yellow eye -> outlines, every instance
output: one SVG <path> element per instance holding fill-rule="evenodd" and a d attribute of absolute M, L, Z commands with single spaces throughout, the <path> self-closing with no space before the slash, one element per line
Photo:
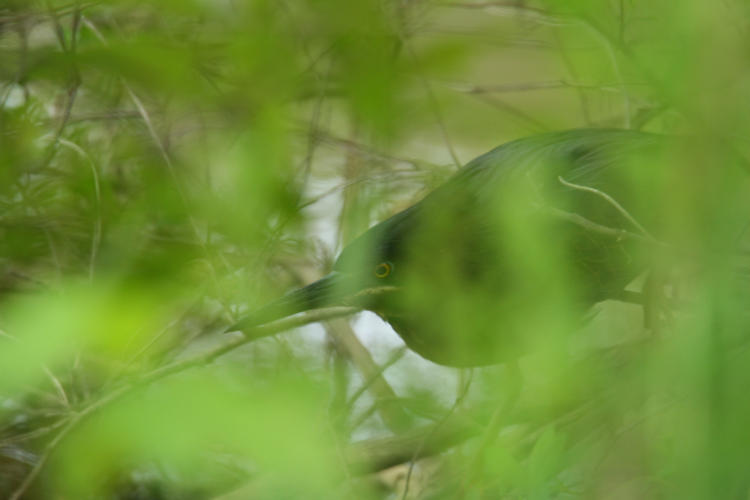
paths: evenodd
<path fill-rule="evenodd" d="M 390 275 L 392 269 L 392 265 L 387 262 L 383 262 L 375 266 L 374 273 L 377 278 L 385 278 Z"/>

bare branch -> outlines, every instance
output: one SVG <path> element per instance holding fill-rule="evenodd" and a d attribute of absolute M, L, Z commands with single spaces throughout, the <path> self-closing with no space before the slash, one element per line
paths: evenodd
<path fill-rule="evenodd" d="M 635 233 L 622 229 L 617 229 L 602 225 L 592 221 L 578 214 L 561 210 L 551 207 L 546 208 L 552 215 L 568 221 L 580 226 L 587 230 L 611 237 L 619 241 L 629 239 L 653 245 L 654 244 L 661 246 L 668 246 L 652 238 Z"/>
<path fill-rule="evenodd" d="M 412 460 L 415 456 L 415 449 L 419 450 L 419 457 L 426 457 L 436 454 L 465 441 L 482 432 L 482 426 L 473 424 L 467 419 L 459 415 L 454 415 L 443 421 L 435 424 L 423 426 L 398 436 L 373 439 L 358 442 L 351 445 L 347 451 L 347 459 L 351 467 L 369 471 L 374 470 L 380 470 Z"/>
<path fill-rule="evenodd" d="M 623 207 L 616 200 L 606 193 L 595 188 L 571 183 L 562 178 L 562 176 L 558 176 L 558 180 L 564 185 L 570 188 L 586 192 L 592 193 L 602 198 L 615 208 L 623 216 L 643 235 L 651 239 L 654 239 L 652 235 Z"/>
<path fill-rule="evenodd" d="M 387 361 L 378 367 L 378 371 L 365 380 L 361 386 L 352 394 L 347 402 L 347 406 L 351 407 L 364 392 L 391 366 L 397 362 L 403 357 L 407 350 L 405 346 L 400 347 L 402 348 L 397 349 Z"/>

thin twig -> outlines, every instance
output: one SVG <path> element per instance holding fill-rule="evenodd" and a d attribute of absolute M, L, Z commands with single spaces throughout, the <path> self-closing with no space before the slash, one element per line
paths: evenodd
<path fill-rule="evenodd" d="M 413 471 L 416 461 L 420 456 L 426 444 L 435 434 L 442 427 L 461 404 L 468 394 L 473 378 L 473 371 L 469 371 L 469 376 L 464 384 L 463 389 L 459 394 L 452 406 L 440 421 L 432 428 L 430 433 L 426 435 L 414 452 L 412 456 L 405 480 L 404 489 L 402 493 L 401 500 L 406 500 Z"/>
<path fill-rule="evenodd" d="M 67 42 L 65 38 L 64 31 L 57 13 L 52 7 L 49 0 L 46 1 L 48 11 L 51 18 L 52 18 L 55 36 L 57 37 L 58 42 L 62 48 L 63 52 L 68 52 Z M 76 5 L 75 12 L 79 11 Z"/>
<path fill-rule="evenodd" d="M 587 230 L 614 238 L 619 241 L 626 239 L 647 243 L 651 245 L 666 246 L 666 244 L 652 238 L 635 233 L 622 229 L 617 229 L 602 225 L 592 221 L 578 214 L 561 210 L 553 207 L 547 207 L 547 209 L 552 215 L 568 221 L 580 226 Z"/>
<path fill-rule="evenodd" d="M 47 426 L 38 428 L 22 434 L 17 434 L 3 438 L 0 442 L 0 446 L 4 446 L 12 444 L 39 438 L 67 424 L 70 417 L 63 418 Z"/>
<path fill-rule="evenodd" d="M 320 119 L 324 101 L 326 97 L 325 88 L 329 80 L 334 64 L 331 60 L 322 80 L 316 71 L 312 71 L 320 87 L 319 94 L 315 100 L 309 125 L 309 129 L 307 135 L 307 148 L 305 156 L 302 177 L 302 187 L 307 186 L 314 161 L 314 157 L 318 144 L 318 136 L 316 132 L 318 128 L 318 124 Z"/>
<path fill-rule="evenodd" d="M 451 140 L 444 120 L 442 114 L 438 100 L 430 83 L 422 72 L 421 66 L 416 54 L 406 38 L 401 34 L 400 39 L 402 44 L 405 48 L 413 62 L 416 74 L 425 90 L 425 92 L 431 105 L 436 118 L 448 151 L 456 167 L 461 168 L 462 164 L 459 159 Z"/>
<path fill-rule="evenodd" d="M 72 79 L 67 91 L 66 100 L 60 120 L 46 154 L 41 163 L 41 170 L 45 169 L 50 163 L 55 156 L 56 148 L 70 119 L 72 111 L 78 92 L 81 82 L 81 78 L 77 66 L 72 62 L 70 67 L 71 71 Z M 66 42 L 63 30 L 56 12 L 52 9 L 49 10 L 55 27 L 55 32 L 57 36 L 63 52 L 67 53 L 71 61 L 74 61 L 75 53 L 77 45 L 76 41 L 80 24 L 81 14 L 80 9 L 76 6 L 74 11 L 71 29 L 71 43 L 69 48 Z"/>
<path fill-rule="evenodd" d="M 167 332 L 183 318 L 177 317 L 171 321 L 157 333 L 126 361 L 124 362 L 122 367 L 120 367 L 120 373 L 114 376 L 113 379 L 115 380 L 127 370 L 140 358 L 160 340 L 162 339 Z"/>
<path fill-rule="evenodd" d="M 373 360 L 372 356 L 353 331 L 348 322 L 340 319 L 323 323 L 326 331 L 333 339 L 335 343 L 351 362 L 360 374 L 368 381 L 367 385 L 371 388 L 376 401 L 375 406 L 387 427 L 394 432 L 402 430 L 406 419 L 406 415 L 394 390 L 382 374 L 386 366 L 381 367 Z"/>
<path fill-rule="evenodd" d="M 612 67 L 616 77 L 619 81 L 623 102 L 623 125 L 625 129 L 631 129 L 631 109 L 630 98 L 627 89 L 613 45 L 609 37 L 603 34 L 600 29 L 584 19 L 579 20 L 580 25 L 586 27 L 603 45 L 607 54 L 610 59 Z"/>
<path fill-rule="evenodd" d="M 81 3 L 79 0 L 66 5 L 54 6 L 48 4 L 48 8 L 43 11 L 36 11 L 28 10 L 16 15 L 0 15 L 0 23 L 4 24 L 17 22 L 21 20 L 25 20 L 34 17 L 45 17 L 53 13 L 59 17 L 63 17 L 71 14 L 80 11 L 96 6 L 104 2 L 102 0 Z"/>
<path fill-rule="evenodd" d="M 91 246 L 91 253 L 89 261 L 89 280 L 93 281 L 96 260 L 101 241 L 102 229 L 101 196 L 101 192 L 99 176 L 97 167 L 91 156 L 84 150 L 76 144 L 65 139 L 59 139 L 59 143 L 73 150 L 86 159 L 89 164 L 92 174 L 95 193 L 95 209 L 96 213 L 94 223 Z"/>
<path fill-rule="evenodd" d="M 538 8 L 531 7 L 515 0 L 511 1 L 497 1 L 475 2 L 449 2 L 441 4 L 442 7 L 456 8 L 474 10 L 487 10 L 500 12 L 507 11 L 516 15 L 519 13 L 531 18 L 548 19 L 555 15 L 548 11 Z"/>
<path fill-rule="evenodd" d="M 104 121 L 113 120 L 136 119 L 141 118 L 141 116 L 137 111 L 119 110 L 114 110 L 109 112 L 93 113 L 84 113 L 71 116 L 68 123 L 75 123 L 87 121 Z"/>
<path fill-rule="evenodd" d="M 62 440 L 77 424 L 80 419 L 80 414 L 71 419 L 55 437 L 50 442 L 45 448 L 44 452 L 39 457 L 36 463 L 18 487 L 10 496 L 8 500 L 19 500 L 25 494 L 27 490 L 34 481 L 46 464 L 51 454 L 59 445 Z"/>
<path fill-rule="evenodd" d="M 607 92 L 620 92 L 619 83 L 609 84 L 589 84 L 571 82 L 560 80 L 499 84 L 478 85 L 470 83 L 458 82 L 439 82 L 444 86 L 453 90 L 464 93 L 471 94 L 507 93 L 564 89 L 593 90 Z M 637 83 L 628 83 L 629 86 L 644 85 Z"/>
<path fill-rule="evenodd" d="M 565 186 L 581 191 L 592 193 L 602 198 L 615 208 L 623 216 L 643 235 L 651 239 L 655 239 L 630 213 L 612 197 L 606 193 L 602 191 L 592 187 L 580 185 L 568 182 L 562 176 L 558 176 L 558 180 Z"/>
<path fill-rule="evenodd" d="M 559 29 L 554 29 L 553 34 L 557 42 L 558 47 L 561 60 L 572 78 L 576 80 L 578 79 L 578 72 L 572 58 L 570 56 L 561 35 Z M 586 125 L 591 126 L 592 121 L 587 97 L 584 86 L 576 86 L 575 89 L 578 96 L 584 121 Z"/>
<path fill-rule="evenodd" d="M 466 497 L 470 484 L 482 468 L 482 464 L 485 455 L 490 446 L 496 441 L 499 432 L 503 423 L 502 417 L 506 411 L 506 405 L 501 403 L 494 411 L 486 428 L 482 436 L 477 450 L 466 472 L 459 499 L 462 499 Z"/>
<path fill-rule="evenodd" d="M 357 399 L 362 396 L 373 383 L 391 366 L 400 360 L 404 356 L 407 351 L 407 347 L 403 346 L 401 348 L 397 349 L 387 361 L 381 365 L 379 367 L 377 372 L 371 374 L 355 392 L 351 396 L 346 403 L 347 408 L 353 406 Z"/>
<path fill-rule="evenodd" d="M 363 412 L 354 420 L 349 424 L 351 429 L 357 429 L 367 421 L 371 417 L 372 417 L 379 408 L 378 401 L 369 406 L 367 410 Z"/>
<path fill-rule="evenodd" d="M 549 127 L 532 116 L 512 105 L 494 96 L 492 96 L 482 93 L 476 93 L 472 95 L 497 108 L 502 110 L 526 123 L 530 131 L 534 133 L 538 133 L 548 131 Z"/>
<path fill-rule="evenodd" d="M 414 457 L 414 449 L 423 446 L 419 456 L 423 458 L 433 455 L 467 440 L 481 432 L 481 426 L 477 425 L 472 417 L 461 412 L 453 415 L 447 421 L 422 426 L 395 436 L 369 439 L 351 444 L 348 448 L 348 461 L 351 468 L 376 471 L 404 463 Z"/>
<path fill-rule="evenodd" d="M 62 402 L 64 406 L 69 407 L 70 403 L 69 399 L 61 382 L 47 366 L 44 366 L 43 370 L 47 375 L 50 379 Z"/>
<path fill-rule="evenodd" d="M 356 141 L 349 138 L 344 138 L 336 136 L 324 129 L 319 128 L 314 131 L 317 137 L 320 142 L 342 147 L 350 151 L 353 151 L 367 159 L 378 161 L 407 164 L 411 166 L 416 170 L 422 170 L 426 167 L 433 167 L 434 165 L 424 161 L 412 158 L 401 157 L 397 157 L 377 150 L 368 145 Z"/>
<path fill-rule="evenodd" d="M 614 293 L 612 299 L 621 302 L 636 305 L 643 306 L 647 305 L 648 300 L 643 292 L 639 292 L 628 290 L 621 290 Z M 684 309 L 688 310 L 693 308 L 693 305 L 688 301 L 672 297 L 663 297 L 662 299 L 666 301 L 671 308 Z"/>

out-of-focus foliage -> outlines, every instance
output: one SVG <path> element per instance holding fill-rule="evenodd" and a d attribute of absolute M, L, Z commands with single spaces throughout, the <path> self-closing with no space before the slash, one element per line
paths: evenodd
<path fill-rule="evenodd" d="M 749 156 L 750 10 L 746 1 L 588 0 L 499 2 L 404 0 L 243 0 L 77 1 L 5 0 L 0 3 L 0 399 L 0 497 L 5 498 L 597 498 L 738 498 L 748 496 L 750 380 L 748 295 L 736 295 L 748 279 L 749 215 L 733 209 L 748 191 L 747 174 L 729 170 Z M 410 205 L 469 159 L 505 141 L 544 131 L 583 127 L 636 129 L 691 137 L 673 159 L 677 176 L 661 179 L 660 225 L 691 256 L 673 267 L 655 255 L 656 271 L 678 267 L 682 274 L 664 278 L 680 309 L 656 312 L 659 321 L 645 328 L 641 306 L 603 303 L 584 322 L 567 308 L 513 312 L 530 332 L 532 352 L 513 363 L 468 371 L 437 367 L 405 351 L 388 327 L 367 313 L 217 352 L 237 338 L 222 333 L 226 325 L 287 289 L 325 274 L 335 253 L 372 223 Z M 538 292 L 565 301 L 578 284 L 566 282 L 566 265 L 557 249 L 544 247 L 543 228 L 518 226 L 510 237 L 519 272 L 549 275 L 549 287 Z M 467 306 L 493 308 L 493 298 L 456 292 L 450 271 L 439 290 L 420 290 L 414 307 L 442 304 L 451 326 L 460 329 Z M 513 227 L 512 199 L 494 215 Z M 571 335 L 570 322 L 586 323 Z"/>

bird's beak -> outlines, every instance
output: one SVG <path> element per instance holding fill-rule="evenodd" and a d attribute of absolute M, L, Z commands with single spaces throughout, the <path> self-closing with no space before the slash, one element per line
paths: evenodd
<path fill-rule="evenodd" d="M 349 294 L 341 273 L 335 271 L 316 281 L 306 286 L 289 292 L 280 298 L 243 318 L 238 322 L 230 327 L 226 331 L 236 331 L 257 326 L 301 312 L 318 308 L 337 305 Z"/>

